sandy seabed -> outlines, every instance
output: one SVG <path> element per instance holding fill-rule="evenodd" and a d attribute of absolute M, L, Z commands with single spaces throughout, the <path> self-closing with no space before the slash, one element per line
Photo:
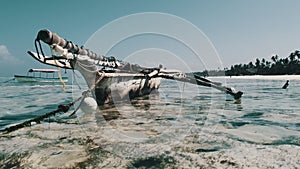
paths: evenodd
<path fill-rule="evenodd" d="M 224 125 L 219 124 L 212 130 L 209 128 L 194 128 L 190 130 L 188 134 L 181 138 L 175 138 L 168 133 L 166 137 L 161 136 L 160 126 L 147 128 L 147 123 L 134 123 L 124 120 L 120 123 L 116 124 L 114 120 L 105 123 L 100 127 L 95 123 L 101 123 L 101 120 L 95 120 L 91 115 L 83 118 L 80 122 L 78 120 L 68 121 L 68 124 L 55 122 L 38 124 L 32 127 L 24 128 L 8 134 L 4 134 L 0 136 L 1 154 L 0 168 L 112 168 L 222 168 L 300 168 L 300 150 L 299 143 L 294 144 L 273 144 L 276 139 L 276 135 L 269 134 L 264 135 L 263 132 L 268 133 L 268 128 L 260 128 L 253 126 L 244 127 L 242 134 L 240 134 L 234 129 Z M 118 133 L 121 129 L 125 136 Z M 177 129 L 170 131 L 177 133 Z M 249 141 L 240 141 L 245 138 Z"/>

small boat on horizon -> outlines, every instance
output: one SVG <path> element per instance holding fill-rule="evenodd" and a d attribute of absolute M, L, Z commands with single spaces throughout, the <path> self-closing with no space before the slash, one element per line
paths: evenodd
<path fill-rule="evenodd" d="M 57 69 L 29 69 L 27 73 L 27 75 L 14 75 L 14 79 L 15 79 L 19 82 L 31 82 L 48 83 L 57 83 L 66 82 L 68 81 L 68 77 L 59 77 L 59 70 Z"/>

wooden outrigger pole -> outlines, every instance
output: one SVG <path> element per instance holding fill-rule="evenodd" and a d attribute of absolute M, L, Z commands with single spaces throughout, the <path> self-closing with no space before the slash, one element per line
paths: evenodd
<path fill-rule="evenodd" d="M 153 68 L 146 68 L 136 64 L 132 64 L 118 60 L 114 57 L 106 57 L 102 55 L 98 55 L 90 50 L 79 47 L 71 42 L 64 39 L 60 37 L 56 34 L 48 30 L 40 30 L 35 41 L 36 53 L 29 51 L 28 53 L 36 59 L 42 63 L 63 68 L 70 69 L 74 69 L 74 60 L 79 60 L 78 58 L 86 56 L 90 63 L 99 66 L 113 68 L 115 74 L 122 73 L 132 73 L 134 77 L 134 73 L 143 74 L 147 79 L 156 78 L 161 78 L 184 82 L 202 86 L 214 88 L 221 91 L 231 95 L 236 99 L 240 99 L 244 92 L 239 91 L 235 91 L 228 87 L 224 86 L 220 83 L 211 81 L 205 78 L 199 76 L 195 74 L 186 74 L 180 71 L 170 71 L 166 70 L 161 67 Z M 43 53 L 40 41 L 44 42 L 56 51 L 60 55 L 58 56 L 53 55 L 47 58 Z"/>

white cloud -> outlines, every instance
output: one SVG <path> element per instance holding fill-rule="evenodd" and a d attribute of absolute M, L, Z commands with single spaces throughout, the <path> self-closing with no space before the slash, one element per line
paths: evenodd
<path fill-rule="evenodd" d="M 5 45 L 0 45 L 0 60 L 3 64 L 4 62 L 15 63 L 19 63 L 20 61 L 11 54 L 8 49 Z"/>
<path fill-rule="evenodd" d="M 8 49 L 6 45 L 1 45 L 0 43 L 0 77 L 3 76 L 10 76 L 16 72 L 24 72 L 24 61 L 20 59 L 19 59 L 11 54 Z"/>

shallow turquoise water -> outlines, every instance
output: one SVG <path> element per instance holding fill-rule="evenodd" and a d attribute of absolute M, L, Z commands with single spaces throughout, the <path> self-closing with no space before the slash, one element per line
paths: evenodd
<path fill-rule="evenodd" d="M 90 136 L 90 127 L 96 127 L 98 133 L 94 134 L 95 140 L 98 144 L 112 145 L 105 148 L 108 152 L 113 152 L 128 159 L 138 156 L 147 156 L 152 154 L 155 147 L 166 152 L 170 151 L 163 148 L 174 144 L 186 147 L 190 145 L 195 153 L 220 152 L 227 150 L 233 151 L 235 146 L 241 144 L 260 146 L 266 145 L 271 146 L 285 145 L 300 146 L 300 79 L 292 79 L 287 90 L 280 87 L 285 83 L 285 79 L 268 78 L 262 79 L 228 78 L 215 77 L 211 80 L 220 81 L 227 86 L 243 91 L 244 95 L 240 101 L 236 101 L 230 96 L 213 89 L 175 82 L 167 80 L 163 81 L 158 94 L 152 94 L 148 97 L 140 98 L 128 103 L 119 103 L 114 107 L 102 107 L 100 111 L 94 114 L 92 122 L 81 121 L 85 114 L 79 111 L 75 117 L 70 118 L 66 115 L 59 115 L 50 119 L 46 119 L 44 123 L 48 126 L 55 125 L 55 121 L 60 123 L 61 132 L 73 131 L 75 127 L 67 122 L 74 120 L 78 122 L 76 128 L 80 126 L 82 137 Z M 65 104 L 80 96 L 81 90 L 75 85 L 68 84 L 66 92 L 62 91 L 61 85 L 49 85 L 23 84 L 11 82 L 0 84 L 0 129 L 4 128 L 55 110 L 59 104 Z M 51 127 L 46 127 L 43 131 L 51 132 Z M 25 147 L 19 147 L 19 152 L 23 152 Z M 1 78 L 0 81 L 4 82 L 9 78 Z M 192 136 L 198 139 L 191 142 Z M 246 145 L 244 151 L 249 151 Z M 136 145 L 149 145 L 144 147 Z M 54 127 L 55 131 L 60 130 Z"/>
<path fill-rule="evenodd" d="M 222 82 L 226 85 L 241 90 L 244 94 L 240 102 L 234 101 L 232 97 L 213 89 L 202 87 L 197 88 L 196 86 L 170 81 L 163 81 L 158 94 L 151 100 L 141 98 L 129 105 L 124 103 L 118 105 L 131 107 L 133 105 L 142 109 L 144 105 L 137 102 L 145 102 L 149 106 L 147 111 L 161 111 L 163 113 L 174 107 L 177 111 L 173 113 L 174 117 L 169 117 L 165 120 L 175 120 L 179 119 L 183 121 L 197 120 L 197 118 L 205 118 L 194 115 L 200 112 L 206 116 L 207 122 L 211 120 L 212 123 L 219 123 L 229 125 L 235 128 L 250 124 L 260 126 L 273 126 L 285 128 L 292 131 L 300 132 L 300 80 L 291 80 L 290 85 L 286 90 L 280 88 L 286 82 L 283 80 L 261 79 L 235 79 L 213 78 L 213 80 Z M 65 104 L 80 96 L 80 91 L 76 85 L 67 85 L 67 91 L 64 92 L 59 84 L 52 85 L 12 82 L 2 83 L 0 93 L 0 129 L 33 118 L 51 111 L 55 110 L 59 104 Z M 10 78 L 2 77 L 0 83 L 4 82 Z"/>

